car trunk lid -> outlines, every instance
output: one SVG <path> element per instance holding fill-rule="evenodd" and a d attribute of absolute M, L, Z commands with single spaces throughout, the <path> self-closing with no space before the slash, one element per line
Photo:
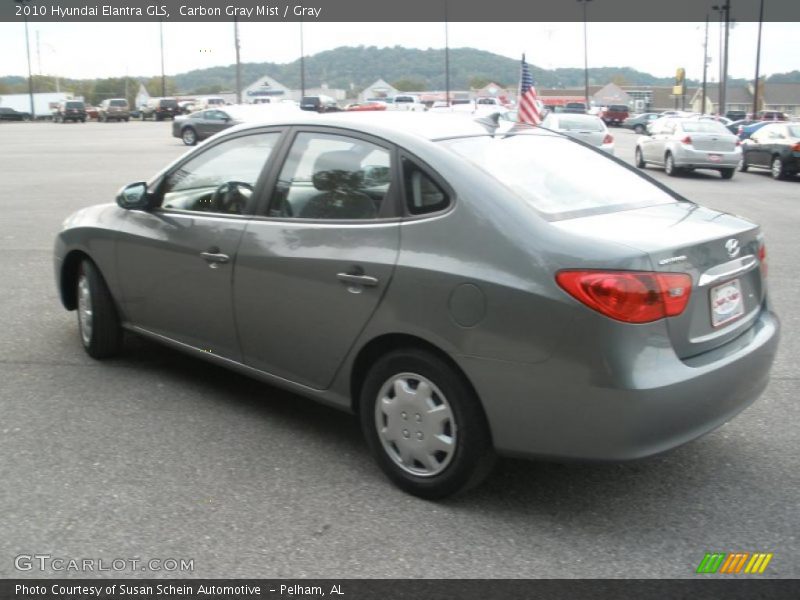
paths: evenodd
<path fill-rule="evenodd" d="M 709 209 L 687 202 L 676 203 L 565 220 L 554 222 L 555 226 L 574 233 L 624 244 L 648 253 L 654 271 L 684 273 L 692 277 L 691 295 L 686 309 L 679 315 L 666 319 L 671 341 L 678 356 L 686 358 L 706 352 L 735 338 L 751 326 L 758 316 L 765 294 L 759 257 L 760 231 L 758 226 L 742 218 Z"/>

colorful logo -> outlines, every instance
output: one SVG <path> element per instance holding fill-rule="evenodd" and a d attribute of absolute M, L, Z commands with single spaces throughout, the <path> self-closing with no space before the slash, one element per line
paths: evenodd
<path fill-rule="evenodd" d="M 696 571 L 699 574 L 763 574 L 772 558 L 774 553 L 706 553 Z"/>

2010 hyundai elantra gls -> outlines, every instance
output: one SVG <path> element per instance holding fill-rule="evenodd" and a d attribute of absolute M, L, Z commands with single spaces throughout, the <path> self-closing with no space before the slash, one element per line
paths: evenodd
<path fill-rule="evenodd" d="M 742 218 L 705 208 L 683 198 L 616 159 L 560 134 L 493 120 L 385 112 L 369 114 L 297 115 L 280 122 L 243 125 L 223 132 L 178 159 L 148 181 L 123 187 L 114 203 L 85 208 L 68 218 L 55 243 L 55 273 L 64 307 L 77 311 L 80 340 L 90 356 L 101 359 L 119 352 L 123 329 L 359 415 L 366 439 L 380 466 L 400 488 L 422 497 L 440 498 L 472 486 L 488 473 L 496 455 L 601 460 L 635 459 L 670 449 L 718 427 L 752 403 L 765 388 L 778 342 L 779 324 L 768 299 L 765 243 L 758 226 Z"/>

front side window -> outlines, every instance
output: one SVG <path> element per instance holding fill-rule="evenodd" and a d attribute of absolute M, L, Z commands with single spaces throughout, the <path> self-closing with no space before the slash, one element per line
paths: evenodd
<path fill-rule="evenodd" d="M 216 145 L 189 160 L 167 176 L 163 186 L 162 208 L 228 214 L 243 214 L 250 208 L 254 187 L 281 135 L 276 132 L 271 132 L 238 137 Z"/>
<path fill-rule="evenodd" d="M 339 135 L 316 133 L 299 133 L 295 139 L 279 177 L 269 209 L 269 216 L 291 218 L 331 220 L 365 220 L 378 218 L 391 185 L 391 169 L 390 152 L 386 149 L 366 141 Z"/>

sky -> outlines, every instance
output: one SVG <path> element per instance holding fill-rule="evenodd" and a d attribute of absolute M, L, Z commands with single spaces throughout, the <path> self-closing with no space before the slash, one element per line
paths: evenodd
<path fill-rule="evenodd" d="M 74 78 L 97 78 L 127 75 L 148 76 L 160 74 L 159 23 L 75 23 L 31 22 L 30 29 L 32 72 Z M 589 67 L 629 66 L 656 76 L 673 77 L 677 67 L 685 67 L 688 79 L 702 79 L 704 23 L 588 23 Z M 545 68 L 583 67 L 583 22 L 573 23 L 450 23 L 448 27 L 450 48 L 471 47 L 518 59 L 524 51 L 530 64 Z M 306 22 L 304 26 L 304 47 L 306 56 L 341 46 L 400 46 L 424 49 L 444 47 L 444 23 L 350 23 Z M 187 23 L 169 22 L 164 24 L 166 74 L 235 63 L 232 23 Z M 288 63 L 300 56 L 299 23 L 246 23 L 240 23 L 241 61 Z M 763 23 L 761 73 L 769 74 L 800 69 L 800 54 L 786 49 L 796 48 L 800 23 L 769 23 Z M 736 23 L 730 33 L 729 77 L 753 78 L 758 23 Z M 0 24 L 0 75 L 27 75 L 24 24 L 4 22 Z M 720 27 L 716 21 L 709 26 L 709 81 L 718 80 Z"/>

